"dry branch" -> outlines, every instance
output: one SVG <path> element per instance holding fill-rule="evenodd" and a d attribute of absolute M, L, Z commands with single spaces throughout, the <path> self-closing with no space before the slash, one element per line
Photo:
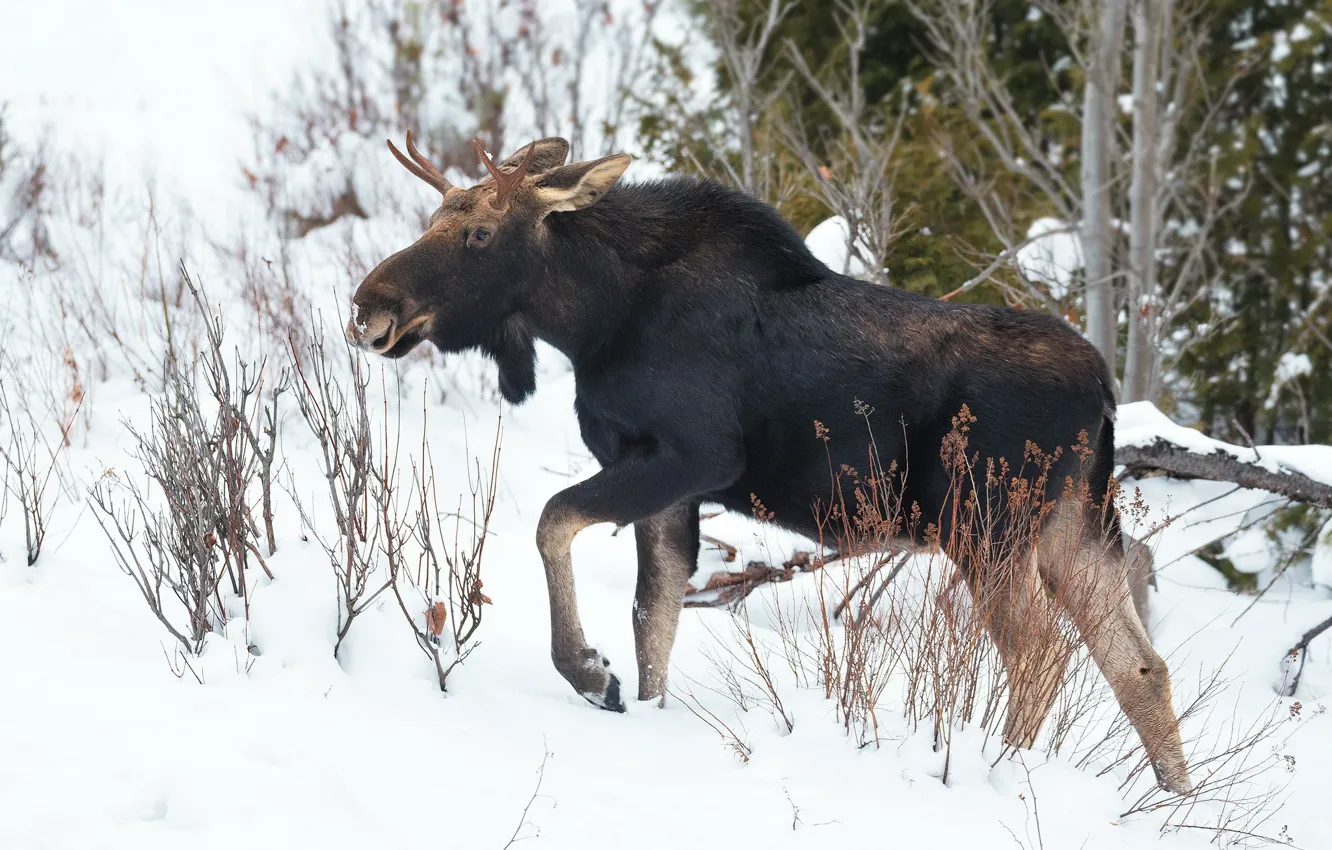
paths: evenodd
<path fill-rule="evenodd" d="M 810 553 L 799 551 L 777 568 L 762 561 L 749 561 L 741 572 L 720 571 L 713 573 L 702 588 L 688 587 L 682 605 L 687 608 L 734 608 L 756 589 L 764 584 L 789 581 L 799 572 L 809 572 L 824 566 L 825 562 L 821 560 L 811 560 Z M 730 554 L 725 560 L 730 561 L 734 559 L 735 548 L 713 538 L 707 538 Z"/>
<path fill-rule="evenodd" d="M 1195 453 L 1159 438 L 1149 446 L 1124 446 L 1116 449 L 1116 461 L 1124 466 L 1126 475 L 1140 477 L 1145 473 L 1162 472 L 1174 478 L 1232 482 L 1246 488 L 1263 490 L 1318 507 L 1332 508 L 1332 487 L 1292 470 L 1275 472 L 1253 463 L 1245 462 L 1219 449 L 1211 454 Z"/>
<path fill-rule="evenodd" d="M 1209 454 L 1194 452 L 1159 438 L 1147 446 L 1129 446 L 1116 448 L 1116 461 L 1125 467 L 1123 475 L 1140 477 L 1144 474 L 1163 473 L 1175 478 L 1231 482 L 1241 487 L 1267 491 L 1291 500 L 1323 508 L 1332 508 L 1332 487 L 1293 470 L 1274 471 L 1254 463 L 1241 460 L 1220 448 Z M 1331 617 L 1307 631 L 1283 658 L 1284 671 L 1282 683 L 1278 690 L 1285 696 L 1292 696 L 1296 693 L 1307 657 L 1309 644 L 1317 637 L 1332 627 Z"/>
<path fill-rule="evenodd" d="M 1296 693 L 1308 654 L 1308 647 L 1313 640 L 1328 630 L 1332 628 L 1332 617 L 1329 617 L 1305 632 L 1297 643 L 1286 653 L 1285 660 L 1286 665 L 1299 664 L 1292 675 L 1287 675 L 1280 691 L 1282 696 L 1293 697 Z"/>
<path fill-rule="evenodd" d="M 318 445 L 321 470 L 327 484 L 328 503 L 333 512 L 337 536 L 321 536 L 302 501 L 290 469 L 286 487 L 306 529 L 326 553 L 338 593 L 337 638 L 334 649 L 335 658 L 355 619 L 390 587 L 391 581 L 377 566 L 379 550 L 397 545 L 398 525 L 393 517 L 383 517 L 377 512 L 378 502 L 372 503 L 371 487 L 376 470 L 370 416 L 367 406 L 368 369 L 362 358 L 343 343 L 347 360 L 345 373 L 335 372 L 336 366 L 325 347 L 323 330 L 321 326 L 303 353 L 292 346 L 291 362 L 297 406 Z M 343 376 L 351 378 L 351 397 L 342 389 Z"/>

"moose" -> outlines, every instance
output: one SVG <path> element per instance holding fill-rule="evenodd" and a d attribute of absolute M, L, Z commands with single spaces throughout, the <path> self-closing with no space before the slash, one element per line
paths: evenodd
<path fill-rule="evenodd" d="M 692 176 L 621 184 L 632 157 L 622 154 L 566 164 L 570 146 L 562 138 L 537 139 L 497 165 L 474 141 L 488 176 L 471 188 L 454 187 L 407 134 L 407 155 L 388 142 L 397 161 L 443 196 L 422 237 L 378 264 L 354 292 L 348 342 L 388 358 L 401 358 L 427 339 L 444 353 L 478 349 L 496 361 L 502 397 L 518 405 L 534 391 L 538 338 L 567 356 L 575 372 L 575 411 L 584 442 L 602 469 L 554 495 L 544 507 L 535 536 L 549 592 L 552 658 L 557 671 L 590 703 L 611 711 L 625 711 L 621 681 L 583 637 L 569 549 L 576 534 L 594 524 L 634 525 L 638 569 L 633 611 L 639 701 L 661 700 L 687 582 L 698 563 L 702 501 L 748 514 L 759 503 L 774 523 L 812 537 L 818 532 L 815 505 L 829 499 L 830 472 L 864 459 L 864 442 L 816 439 L 815 420 L 826 435 L 863 433 L 865 405 L 893 424 L 873 436 L 881 461 L 903 471 L 901 499 L 938 521 L 933 543 L 948 536 L 946 503 L 957 494 L 940 452 L 964 404 L 970 413 L 966 451 L 982 458 L 1022 458 L 1028 446 L 1083 446 L 1085 454 L 1058 453 L 1038 483 L 1053 508 L 1043 513 L 1029 544 L 1005 550 L 1019 580 L 999 581 L 965 557 L 957 565 L 975 599 L 988 601 L 988 627 L 1009 677 L 1011 693 L 1003 736 L 1013 746 L 1030 748 L 1057 695 L 1068 655 L 1035 631 L 1041 606 L 1057 606 L 1076 627 L 1142 741 L 1160 785 L 1181 794 L 1191 789 L 1166 668 L 1132 606 L 1112 487 L 1115 400 L 1111 375 L 1097 351 L 1062 320 L 1037 311 L 952 303 L 843 276 L 821 264 L 777 211 L 745 194 Z M 1069 498 L 1066 481 L 1081 475 L 1095 500 Z M 979 525 L 975 534 L 996 534 L 1003 520 Z M 919 530 L 910 545 L 932 545 Z"/>

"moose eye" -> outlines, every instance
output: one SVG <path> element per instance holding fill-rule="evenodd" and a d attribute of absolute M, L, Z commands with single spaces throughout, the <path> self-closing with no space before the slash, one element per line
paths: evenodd
<path fill-rule="evenodd" d="M 490 231 L 483 227 L 477 227 L 472 230 L 467 240 L 468 245 L 474 247 L 481 247 L 488 243 L 491 236 Z"/>

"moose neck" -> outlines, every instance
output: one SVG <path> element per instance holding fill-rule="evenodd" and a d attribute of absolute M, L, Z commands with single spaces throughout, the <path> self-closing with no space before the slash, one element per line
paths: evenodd
<path fill-rule="evenodd" d="M 613 190 L 597 204 L 576 212 L 552 213 L 546 223 L 548 235 L 540 284 L 532 297 L 528 318 L 538 337 L 551 344 L 576 363 L 594 356 L 629 316 L 634 295 L 642 280 L 651 270 L 678 259 L 680 252 L 644 244 L 644 233 L 678 232 L 678 222 L 661 220 L 660 209 L 650 222 L 635 188 Z"/>
<path fill-rule="evenodd" d="M 524 313 L 524 320 L 535 336 L 554 347 L 575 363 L 594 356 L 629 314 L 628 304 L 634 287 L 633 281 L 602 271 L 566 269 L 550 270 L 530 299 Z"/>

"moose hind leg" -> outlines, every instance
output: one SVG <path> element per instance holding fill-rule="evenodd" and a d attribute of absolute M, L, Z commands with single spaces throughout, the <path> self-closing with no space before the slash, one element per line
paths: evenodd
<path fill-rule="evenodd" d="M 633 625 L 639 675 L 638 700 L 664 699 L 669 662 L 681 612 L 683 597 L 689 577 L 696 570 L 699 547 L 699 526 L 698 503 L 690 500 L 635 523 L 638 563 L 638 575 L 633 614 Z"/>
<path fill-rule="evenodd" d="M 999 652 L 1008 677 L 1009 699 L 1003 738 L 1009 745 L 1025 749 L 1032 746 L 1060 690 L 1071 653 L 1071 646 L 1058 626 L 1057 610 L 1046 593 L 1037 571 L 1036 553 L 1033 546 L 1029 551 L 970 576 L 969 581 L 976 609 Z"/>
<path fill-rule="evenodd" d="M 1075 623 L 1105 679 L 1109 683 L 1120 706 L 1140 736 L 1160 784 L 1179 794 L 1192 790 L 1176 717 L 1172 706 L 1169 673 L 1165 661 L 1155 652 L 1135 607 L 1126 579 L 1126 563 L 1118 540 L 1104 541 L 1094 530 L 1094 523 L 1083 521 L 1080 510 L 1058 508 L 1042 533 L 1039 562 L 1041 576 L 1054 588 L 1057 601 Z"/>

